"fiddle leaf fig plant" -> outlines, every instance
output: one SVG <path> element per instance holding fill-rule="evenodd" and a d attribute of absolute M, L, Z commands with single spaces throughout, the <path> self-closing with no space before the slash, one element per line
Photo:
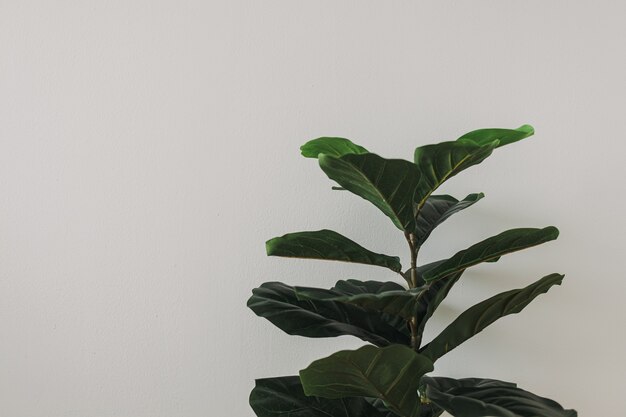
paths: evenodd
<path fill-rule="evenodd" d="M 564 275 L 552 273 L 523 288 L 503 292 L 470 307 L 426 344 L 423 339 L 425 325 L 466 269 L 485 262 L 496 262 L 504 255 L 554 240 L 560 232 L 555 227 L 511 229 L 472 245 L 446 259 L 424 264 L 418 263 L 418 253 L 435 228 L 451 216 L 473 205 L 485 196 L 481 193 L 470 194 L 461 200 L 448 195 L 434 194 L 439 186 L 462 171 L 485 160 L 499 147 L 513 143 L 533 135 L 535 129 L 526 124 L 516 129 L 482 129 L 469 132 L 456 140 L 418 147 L 415 151 L 413 161 L 383 158 L 344 138 L 324 137 L 309 141 L 301 147 L 303 157 L 316 158 L 323 172 L 338 185 L 332 188 L 348 191 L 370 202 L 387 216 L 405 239 L 409 250 L 410 265 L 403 270 L 399 257 L 370 251 L 351 239 L 331 230 L 304 231 L 273 238 L 266 242 L 267 255 L 358 263 L 385 268 L 398 275 L 398 281 L 339 280 L 331 289 L 292 286 L 279 282 L 268 282 L 253 290 L 247 305 L 259 316 L 265 318 L 288 334 L 316 338 L 352 335 L 368 343 L 357 350 L 343 350 L 313 362 L 296 376 L 258 379 L 250 397 L 250 405 L 258 417 L 438 417 L 445 411 L 457 417 L 576 417 L 576 411 L 565 409 L 555 402 L 518 388 L 514 383 L 482 378 L 456 379 L 431 375 L 437 360 L 502 317 L 522 311 L 534 299 L 562 281 Z"/>

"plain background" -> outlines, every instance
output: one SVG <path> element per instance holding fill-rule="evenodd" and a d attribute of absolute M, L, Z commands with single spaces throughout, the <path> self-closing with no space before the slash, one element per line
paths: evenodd
<path fill-rule="evenodd" d="M 354 338 L 312 339 L 288 336 L 244 307 L 251 290 L 265 281 L 281 280 L 291 284 L 329 286 L 339 278 L 395 279 L 381 268 L 265 257 L 264 241 L 287 232 L 333 228 L 375 251 L 408 256 L 403 237 L 375 207 L 359 198 L 329 189 L 333 185 L 313 161 L 299 157 L 299 145 L 322 135 L 345 136 L 384 156 L 410 158 L 415 146 L 451 139 L 476 128 L 535 125 L 537 136 L 497 151 L 487 161 L 449 182 L 442 191 L 459 196 L 484 191 L 486 198 L 435 231 L 421 261 L 436 260 L 507 228 L 558 225 L 560 240 L 469 270 L 427 330 L 431 337 L 463 309 L 495 293 L 523 286 L 553 271 L 567 274 L 563 285 L 540 297 L 520 315 L 506 317 L 439 361 L 437 373 L 455 377 L 478 376 L 517 381 L 524 388 L 555 399 L 584 416 L 617 416 L 625 406 L 624 267 L 624 153 L 626 6 L 620 1 L 243 1 L 0 1 L 0 10 L 0 417 L 137 417 L 254 416 L 246 403 L 254 378 L 293 374 L 318 357 L 364 344 Z"/>

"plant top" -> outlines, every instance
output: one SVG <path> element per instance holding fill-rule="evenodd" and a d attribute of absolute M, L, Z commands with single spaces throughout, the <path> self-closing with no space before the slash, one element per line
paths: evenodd
<path fill-rule="evenodd" d="M 398 281 L 361 281 L 353 279 L 340 280 L 330 289 L 290 286 L 280 282 L 267 282 L 254 290 L 247 304 L 258 316 L 265 318 L 288 334 L 316 338 L 350 335 L 369 343 L 359 349 L 340 351 L 312 363 L 297 376 L 258 379 L 250 397 L 250 404 L 258 417 L 437 417 L 445 411 L 457 417 L 576 417 L 576 411 L 565 409 L 555 402 L 519 388 L 514 383 L 482 378 L 456 379 L 430 375 L 437 360 L 502 317 L 520 312 L 534 299 L 562 281 L 563 275 L 554 272 L 525 287 L 497 294 L 467 309 L 434 338 L 425 343 L 423 337 L 425 325 L 467 268 L 486 262 L 497 262 L 501 256 L 554 240 L 559 234 L 557 227 L 511 229 L 483 240 L 447 258 L 424 264 L 417 263 L 419 252 L 435 228 L 451 216 L 473 205 L 485 196 L 481 193 L 473 193 L 460 200 L 451 196 L 434 193 L 447 180 L 488 158 L 497 148 L 517 142 L 534 134 L 532 126 L 525 125 L 515 129 L 490 128 L 472 131 L 455 140 L 417 147 L 412 160 L 386 159 L 345 138 L 323 137 L 309 141 L 300 148 L 303 156 L 316 159 L 324 173 L 338 185 L 334 189 L 347 190 L 376 206 L 401 232 L 407 243 L 411 259 L 409 268 L 402 268 L 399 257 L 375 252 L 332 230 L 302 231 L 270 239 L 266 244 L 267 255 L 360 263 L 385 268 L 400 276 Z"/>

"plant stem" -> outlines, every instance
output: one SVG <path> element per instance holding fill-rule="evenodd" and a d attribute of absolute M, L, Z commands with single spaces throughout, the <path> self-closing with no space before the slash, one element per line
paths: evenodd
<path fill-rule="evenodd" d="M 405 232 L 405 237 L 409 245 L 411 257 L 410 278 L 410 288 L 412 289 L 417 287 L 417 259 L 419 248 L 416 246 L 415 235 L 411 233 Z"/>
<path fill-rule="evenodd" d="M 419 248 L 416 244 L 415 236 L 413 233 L 405 232 L 405 237 L 409 245 L 411 256 L 410 281 L 410 288 L 413 289 L 417 287 L 417 259 Z M 417 317 L 413 316 L 408 322 L 411 332 L 411 348 L 416 351 L 418 350 L 421 342 L 420 338 L 418 335 L 417 321 Z"/>

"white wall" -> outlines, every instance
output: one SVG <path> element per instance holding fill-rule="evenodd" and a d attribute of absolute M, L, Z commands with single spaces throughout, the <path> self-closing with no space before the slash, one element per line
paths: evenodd
<path fill-rule="evenodd" d="M 456 179 L 442 190 L 459 196 L 483 190 L 488 197 L 439 229 L 422 255 L 424 261 L 438 259 L 505 228 L 555 224 L 562 230 L 560 240 L 470 271 L 437 316 L 431 335 L 464 308 L 499 291 L 522 286 L 550 272 L 566 272 L 565 283 L 539 299 L 521 315 L 505 318 L 440 361 L 438 372 L 452 376 L 485 376 L 517 381 L 522 386 L 578 409 L 581 416 L 617 416 L 625 406 L 626 363 L 623 359 L 626 279 L 623 274 L 625 146 L 623 129 L 626 88 L 624 5 L 622 1 L 353 1 L 0 1 L 0 416 L 62 417 L 253 416 L 246 400 L 254 378 L 295 373 L 313 360 L 339 349 L 363 345 L 356 339 L 307 339 L 285 335 L 244 307 L 251 289 L 268 280 L 329 287 L 337 278 L 393 279 L 383 271 L 360 266 L 264 257 L 264 240 L 291 231 L 334 228 L 375 251 L 406 254 L 403 238 L 386 218 L 361 199 L 330 190 L 331 183 L 313 162 L 299 157 L 298 145 L 321 135 L 346 136 L 385 156 L 410 158 L 416 145 L 451 139 L 474 128 L 534 124 L 536 137 L 503 149 L 479 167 Z"/>

